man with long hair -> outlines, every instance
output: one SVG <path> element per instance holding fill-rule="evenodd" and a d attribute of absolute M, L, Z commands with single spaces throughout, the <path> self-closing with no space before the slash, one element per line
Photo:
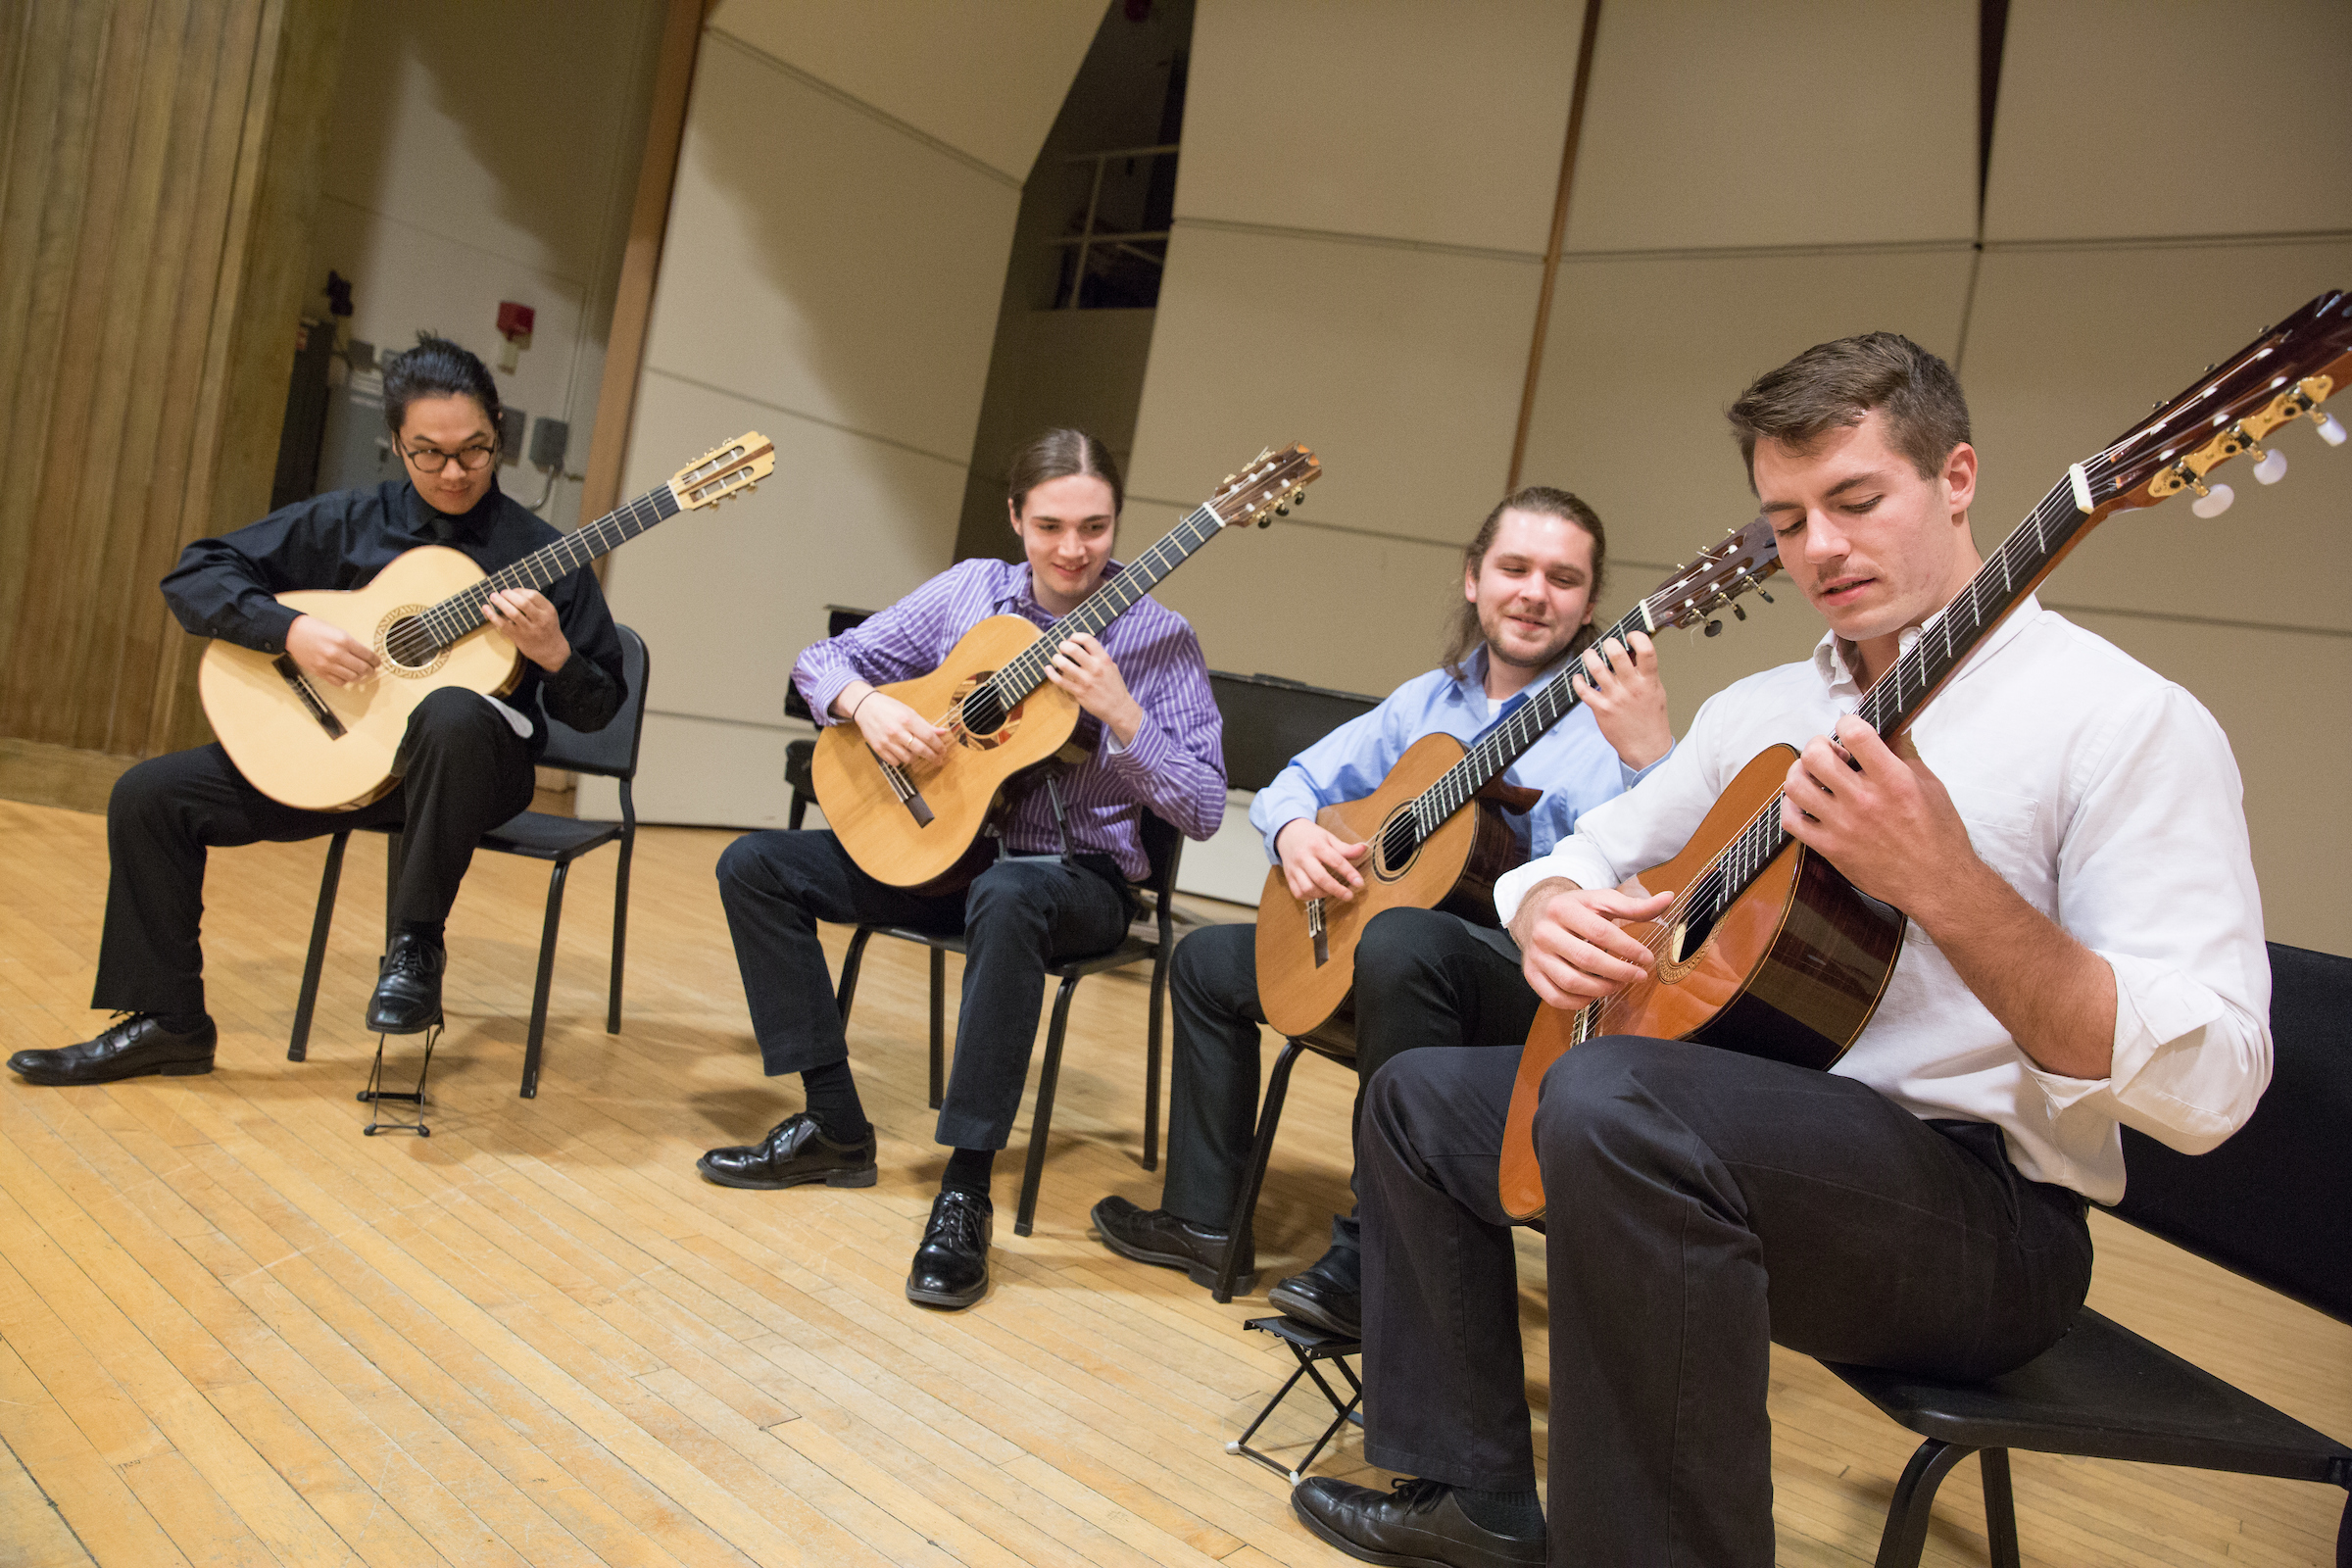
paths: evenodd
<path fill-rule="evenodd" d="M 1652 648 L 1643 634 L 1589 652 L 1607 553 L 1601 520 L 1580 498 L 1556 488 L 1530 485 L 1498 503 L 1464 551 L 1460 592 L 1442 663 L 1300 754 L 1252 803 L 1251 817 L 1294 897 L 1349 900 L 1364 884 L 1360 864 L 1371 846 L 1346 843 L 1315 822 L 1319 808 L 1371 794 L 1413 742 L 1442 731 L 1467 743 L 1518 704 L 1538 680 L 1575 656 L 1586 655 L 1576 688 L 1586 701 L 1518 759 L 1505 779 L 1544 792 L 1531 812 L 1508 818 L 1524 849 L 1540 856 L 1572 830 L 1581 812 L 1615 796 L 1673 745 Z M 1107 1248 L 1136 1260 L 1185 1269 L 1198 1284 L 1211 1285 L 1230 1241 L 1225 1228 L 1242 1180 L 1255 1118 L 1262 1010 L 1255 972 L 1254 926 L 1222 924 L 1195 932 L 1178 947 L 1170 976 L 1176 1016 L 1167 1173 L 1160 1207 L 1147 1210 L 1116 1195 L 1096 1204 L 1093 1222 Z M 1434 1043 L 1524 1035 L 1538 1001 L 1519 975 L 1519 955 L 1505 934 L 1442 910 L 1392 908 L 1367 922 L 1356 952 L 1356 1037 L 1359 1082 L 1403 1049 Z M 1268 1299 L 1285 1312 L 1338 1334 L 1356 1332 L 1360 1244 L 1354 1215 L 1335 1216 L 1331 1248 L 1314 1264 L 1273 1287 Z M 1254 1257 L 1236 1260 L 1241 1290 L 1253 1286 Z"/>

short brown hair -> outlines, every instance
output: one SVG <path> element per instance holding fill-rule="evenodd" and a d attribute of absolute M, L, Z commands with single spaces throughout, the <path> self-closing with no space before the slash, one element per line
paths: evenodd
<path fill-rule="evenodd" d="M 1604 585 L 1606 558 L 1605 529 L 1592 507 L 1570 492 L 1549 486 L 1530 485 L 1513 492 L 1494 507 L 1463 552 L 1464 572 L 1476 575 L 1492 547 L 1503 513 L 1514 510 L 1557 517 L 1572 523 L 1588 533 L 1592 542 L 1592 578 L 1588 604 L 1597 603 Z M 1457 680 L 1464 678 L 1463 662 L 1484 638 L 1476 605 L 1465 599 L 1450 615 L 1442 662 L 1449 676 Z M 1597 637 L 1597 629 L 1589 622 L 1578 629 L 1564 653 L 1580 653 Z"/>
<path fill-rule="evenodd" d="M 1758 377 L 1727 412 L 1747 467 L 1752 491 L 1754 451 L 1760 439 L 1802 452 L 1831 429 L 1857 425 L 1872 409 L 1884 413 L 1889 445 L 1909 461 L 1923 478 L 1935 479 L 1955 447 L 1971 440 L 1968 409 L 1957 379 L 1947 363 L 1898 333 L 1878 331 L 1815 345 L 1783 366 Z"/>
<path fill-rule="evenodd" d="M 1123 485 L 1119 470 L 1107 448 L 1090 432 L 1068 427 L 1051 428 L 1016 449 L 1008 459 L 1007 498 L 1015 516 L 1024 514 L 1027 495 L 1037 486 L 1060 478 L 1081 474 L 1101 479 L 1112 491 L 1114 518 L 1123 507 Z"/>

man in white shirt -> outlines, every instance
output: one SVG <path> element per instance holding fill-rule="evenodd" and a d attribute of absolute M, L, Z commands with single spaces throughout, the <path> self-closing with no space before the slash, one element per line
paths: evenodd
<path fill-rule="evenodd" d="M 1655 959 L 1615 921 L 1658 915 L 1674 889 L 1635 897 L 1618 884 L 1679 851 L 1732 776 L 1767 744 L 1801 746 L 1780 805 L 1786 833 L 1909 919 L 1903 951 L 1873 1019 L 1829 1074 L 1692 1043 L 1607 1036 L 1574 1048 L 1546 1076 L 1534 1135 L 1546 1197 L 1551 1350 L 1549 1561 L 1772 1563 L 1768 1344 L 1846 1362 L 1984 1377 L 2027 1361 L 2065 1333 L 2091 1272 L 2083 1200 L 2114 1200 L 2125 1183 L 2118 1123 L 2199 1152 L 2242 1125 L 2269 1078 L 2269 974 L 2234 764 L 2219 727 L 2192 697 L 2028 598 L 1970 654 L 1893 750 L 1852 712 L 1864 694 L 1979 569 L 1967 516 L 1978 473 L 1964 401 L 1947 366 L 1900 336 L 1879 333 L 1818 346 L 1751 385 L 1730 414 L 1787 568 L 1830 626 L 1812 660 L 1750 676 L 1708 702 L 1676 751 L 1641 787 L 1584 815 L 1573 838 L 1497 885 L 1497 906 L 1546 1004 L 1574 1008 L 1642 978 Z M 1519 1351 L 1515 1262 L 1494 1184 L 1515 1062 L 1507 1052 L 1425 1050 L 1399 1055 L 1370 1088 L 1361 1139 L 1367 1459 L 1412 1478 L 1386 1494 L 1318 1478 L 1294 1494 L 1308 1527 L 1356 1557 L 1469 1565 L 1545 1561 Z"/>

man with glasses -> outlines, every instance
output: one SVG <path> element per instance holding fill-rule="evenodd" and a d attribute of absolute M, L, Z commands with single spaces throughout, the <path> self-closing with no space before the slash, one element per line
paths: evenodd
<path fill-rule="evenodd" d="M 481 834 L 528 807 L 550 716 L 580 730 L 598 730 L 617 712 L 624 693 L 621 644 L 594 575 L 583 567 L 539 591 L 501 590 L 482 612 L 523 657 L 520 681 L 500 700 L 453 687 L 435 691 L 415 709 L 395 762 L 401 781 L 384 797 L 353 810 L 322 812 L 288 808 L 256 790 L 217 744 L 145 760 L 119 780 L 107 813 L 112 873 L 92 1005 L 122 1014 L 92 1040 L 61 1049 L 18 1051 L 7 1065 L 32 1084 L 78 1084 L 211 1071 L 218 1031 L 206 1004 L 199 934 L 206 857 L 212 847 L 303 840 L 357 827 L 399 826 L 406 850 L 391 900 L 394 932 L 366 1019 L 370 1032 L 416 1033 L 439 1023 L 445 919 Z M 310 677 L 343 687 L 371 678 L 379 657 L 369 645 L 319 618 L 291 612 L 274 597 L 293 590 L 357 590 L 402 553 L 430 544 L 456 549 L 492 573 L 561 536 L 502 491 L 496 482 L 500 399 L 480 360 L 449 340 L 420 334 L 416 348 L 386 363 L 384 414 L 403 457 L 407 478 L 301 501 L 235 532 L 191 544 L 162 585 L 167 604 L 189 632 L 290 658 Z"/>

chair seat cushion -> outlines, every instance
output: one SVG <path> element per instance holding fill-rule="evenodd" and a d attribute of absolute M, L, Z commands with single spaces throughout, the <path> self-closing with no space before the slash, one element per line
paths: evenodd
<path fill-rule="evenodd" d="M 2352 1450 L 2086 1307 L 2064 1339 L 2031 1362 L 1997 1378 L 1972 1383 L 1826 1362 L 1828 1368 L 1892 1419 L 1920 1435 L 1974 1448 L 2002 1447 L 2330 1482 L 2352 1472 Z"/>
<path fill-rule="evenodd" d="M 553 860 L 567 860 L 620 837 L 624 826 L 617 822 L 604 822 L 563 817 L 527 810 L 482 835 L 481 847 L 517 856 Z"/>

